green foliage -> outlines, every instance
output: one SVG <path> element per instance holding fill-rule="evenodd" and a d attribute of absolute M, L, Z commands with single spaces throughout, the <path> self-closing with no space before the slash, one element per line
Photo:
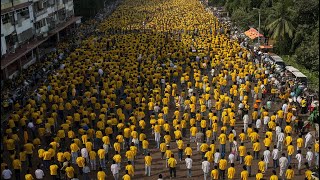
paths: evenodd
<path fill-rule="evenodd" d="M 310 71 L 315 71 L 319 72 L 319 22 L 318 22 L 314 29 L 314 31 L 310 34 L 305 34 L 306 37 L 304 39 L 300 45 L 296 50 L 295 53 L 297 57 L 297 61 L 298 60 L 303 63 L 306 68 L 312 70 Z"/>
<path fill-rule="evenodd" d="M 260 32 L 264 34 L 264 36 L 275 40 L 274 48 L 274 52 L 280 55 L 289 55 L 290 63 L 296 67 L 302 72 L 307 75 L 316 86 L 319 87 L 318 79 L 319 71 L 319 0 L 226 0 L 224 6 L 229 12 L 234 23 L 241 29 L 245 31 L 251 27 L 258 28 L 258 10 L 254 10 L 251 8 L 259 8 L 261 15 L 261 25 Z"/>
<path fill-rule="evenodd" d="M 290 0 L 283 0 L 282 2 L 278 2 L 276 3 L 270 8 L 270 12 L 267 20 L 268 24 L 266 27 L 270 34 L 272 39 L 278 40 L 282 40 L 286 37 L 284 36 L 287 35 L 291 38 L 293 37 L 294 27 L 292 21 L 292 16 L 294 12 L 291 5 Z"/>
<path fill-rule="evenodd" d="M 309 123 L 310 122 L 313 127 L 315 126 L 315 123 L 319 115 L 319 111 L 318 108 L 315 108 L 313 112 L 312 112 L 308 118 Z"/>
<path fill-rule="evenodd" d="M 224 5 L 226 1 L 224 0 L 208 0 L 208 5 L 210 6 L 219 7 L 224 6 Z"/>
<path fill-rule="evenodd" d="M 238 26 L 242 27 L 248 27 L 243 30 L 249 29 L 247 28 L 250 27 L 254 22 L 253 15 L 248 15 L 248 14 L 244 8 L 238 8 L 240 9 L 236 9 L 233 13 L 232 18 L 231 18 L 234 23 Z"/>

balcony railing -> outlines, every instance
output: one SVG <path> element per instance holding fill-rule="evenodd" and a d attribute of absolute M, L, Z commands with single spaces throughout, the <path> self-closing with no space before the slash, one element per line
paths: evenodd
<path fill-rule="evenodd" d="M 37 17 L 42 15 L 48 12 L 47 11 L 45 8 L 44 10 L 43 10 L 36 12 L 35 13 L 35 14 Z"/>

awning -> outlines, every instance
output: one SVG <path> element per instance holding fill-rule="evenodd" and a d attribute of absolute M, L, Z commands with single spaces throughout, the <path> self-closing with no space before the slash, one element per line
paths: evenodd
<path fill-rule="evenodd" d="M 273 49 L 273 46 L 271 45 L 260 45 L 260 47 L 259 45 L 260 49 Z"/>
<path fill-rule="evenodd" d="M 263 35 L 257 32 L 259 31 L 255 30 L 257 29 L 251 28 L 243 33 L 245 34 L 245 35 L 251 39 L 254 39 L 258 37 L 258 33 L 260 37 L 263 37 Z"/>

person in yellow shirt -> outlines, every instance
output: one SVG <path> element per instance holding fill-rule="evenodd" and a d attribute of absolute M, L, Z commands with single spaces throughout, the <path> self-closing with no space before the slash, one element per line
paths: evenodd
<path fill-rule="evenodd" d="M 197 127 L 195 125 L 191 125 L 193 126 L 190 128 L 190 142 L 195 142 L 196 138 L 196 135 L 198 131 Z"/>
<path fill-rule="evenodd" d="M 264 140 L 264 144 L 266 148 L 270 147 L 270 146 L 272 142 L 273 141 L 269 138 L 268 134 Z"/>
<path fill-rule="evenodd" d="M 292 141 L 288 147 L 287 146 L 287 150 L 288 158 L 287 156 L 288 160 L 288 164 L 290 164 L 292 159 L 292 156 L 294 152 L 294 146 L 292 145 Z"/>
<path fill-rule="evenodd" d="M 125 169 L 127 170 L 129 175 L 132 177 L 134 176 L 134 168 L 131 162 L 132 161 L 128 161 L 128 165 L 126 165 Z"/>
<path fill-rule="evenodd" d="M 24 145 L 25 150 L 27 155 L 28 161 L 28 166 L 31 167 L 32 167 L 32 159 L 33 151 L 35 148 L 31 141 L 29 139 L 27 143 L 27 144 Z"/>
<path fill-rule="evenodd" d="M 258 172 L 256 175 L 256 180 L 262 180 L 263 176 L 263 174 L 259 169 Z"/>
<path fill-rule="evenodd" d="M 151 176 L 151 170 L 152 156 L 151 158 L 150 153 L 148 153 L 146 157 L 145 155 L 144 161 L 145 159 L 145 175 L 147 176 Z"/>
<path fill-rule="evenodd" d="M 219 178 L 219 174 L 218 167 L 216 166 L 214 166 L 213 170 L 211 172 L 211 178 L 214 180 L 218 180 Z"/>
<path fill-rule="evenodd" d="M 66 167 L 65 171 L 68 178 L 71 179 L 74 177 L 74 173 L 75 171 L 71 164 L 69 164 L 68 167 Z"/>
<path fill-rule="evenodd" d="M 128 170 L 126 170 L 126 174 L 121 178 L 124 180 L 131 180 L 131 178 L 129 174 Z"/>
<path fill-rule="evenodd" d="M 225 131 L 221 131 L 221 133 L 218 138 L 218 139 L 220 142 L 221 155 L 224 156 L 226 151 L 226 145 L 227 137 L 225 133 L 223 132 Z"/>
<path fill-rule="evenodd" d="M 96 157 L 97 153 L 96 152 L 92 150 L 92 151 L 89 152 L 89 158 L 91 167 L 92 168 L 90 169 L 95 171 L 97 166 L 96 165 Z"/>
<path fill-rule="evenodd" d="M 317 138 L 316 137 L 314 145 L 315 159 L 315 165 L 318 169 L 319 167 L 319 139 Z"/>
<path fill-rule="evenodd" d="M 264 157 L 261 157 L 261 159 L 258 163 L 258 169 L 263 173 L 265 173 L 265 170 L 266 164 L 264 160 Z"/>
<path fill-rule="evenodd" d="M 247 154 L 244 159 L 244 164 L 246 165 L 248 173 L 249 173 L 249 178 L 251 175 L 251 169 L 253 157 L 252 156 L 249 151 L 248 153 L 247 151 Z"/>
<path fill-rule="evenodd" d="M 113 156 L 113 160 L 117 163 L 118 167 L 121 168 L 121 165 L 120 167 L 122 158 L 119 152 L 118 151 L 114 153 L 116 154 Z"/>
<path fill-rule="evenodd" d="M 22 164 L 17 155 L 16 155 L 13 161 L 12 162 L 12 167 L 13 167 L 16 179 L 20 179 L 19 180 L 21 179 L 21 174 Z"/>
<path fill-rule="evenodd" d="M 148 153 L 148 149 L 149 143 L 146 139 L 142 141 L 142 143 L 143 155 L 146 155 Z"/>
<path fill-rule="evenodd" d="M 241 179 L 242 180 L 248 180 L 249 174 L 246 168 L 246 166 L 243 166 L 243 170 L 240 175 Z"/>
<path fill-rule="evenodd" d="M 97 171 L 97 180 L 105 180 L 106 178 L 106 174 L 100 166 L 98 173 Z"/>
<path fill-rule="evenodd" d="M 99 156 L 100 166 L 101 168 L 106 169 L 106 165 L 105 158 L 106 152 L 104 148 L 103 147 L 102 145 L 99 150 L 97 152 L 98 158 Z"/>
<path fill-rule="evenodd" d="M 287 180 L 292 180 L 294 176 L 294 172 L 291 165 L 289 165 L 287 170 L 286 171 L 285 176 Z"/>
<path fill-rule="evenodd" d="M 128 161 L 131 161 L 134 166 L 134 152 L 129 148 L 131 147 L 128 147 L 126 152 L 125 155 L 126 156 Z"/>
<path fill-rule="evenodd" d="M 163 141 L 160 145 L 161 159 L 163 159 L 166 151 L 167 150 L 167 146 L 165 145 L 167 145 L 164 139 Z"/>
<path fill-rule="evenodd" d="M 311 172 L 310 167 L 307 167 L 307 170 L 305 172 L 305 178 L 308 180 L 312 180 L 312 170 Z"/>
<path fill-rule="evenodd" d="M 25 176 L 25 180 L 34 180 L 34 178 L 31 173 L 29 169 L 28 169 Z"/>
<path fill-rule="evenodd" d="M 229 180 L 233 180 L 235 176 L 236 172 L 236 169 L 234 167 L 234 163 L 231 163 L 231 166 L 228 168 L 227 173 L 227 177 Z"/>
<path fill-rule="evenodd" d="M 253 149 L 254 155 L 254 159 L 259 159 L 259 156 L 261 148 L 260 143 L 258 138 L 256 141 L 256 142 L 253 143 Z"/>
<path fill-rule="evenodd" d="M 240 160 L 240 164 L 242 164 L 244 160 L 244 158 L 246 154 L 246 146 L 245 148 L 244 143 L 241 143 L 239 147 L 239 152 Z"/>
<path fill-rule="evenodd" d="M 183 151 L 184 143 L 181 137 L 180 137 L 178 141 L 175 143 L 177 143 L 178 153 L 178 157 L 180 161 L 182 161 Z"/>
<path fill-rule="evenodd" d="M 174 154 L 171 154 L 171 156 L 168 160 L 168 165 L 170 174 L 170 178 L 174 177 L 175 179 L 176 175 L 176 168 L 177 162 L 175 158 L 174 159 Z"/>
<path fill-rule="evenodd" d="M 70 146 L 71 151 L 72 163 L 75 164 L 76 163 L 76 159 L 78 156 L 78 152 L 80 149 L 77 143 L 75 143 L 75 139 L 73 139 L 73 142 Z"/>
<path fill-rule="evenodd" d="M 272 171 L 273 175 L 271 175 L 270 180 L 278 180 L 278 176 L 276 175 L 276 171 L 274 170 Z"/>
<path fill-rule="evenodd" d="M 208 146 L 209 147 L 207 143 L 204 141 L 203 142 L 200 146 L 200 150 L 202 153 L 202 160 L 204 158 L 205 154 L 208 150 Z"/>
<path fill-rule="evenodd" d="M 219 162 L 219 179 L 225 179 L 225 172 L 227 168 L 227 161 L 223 155 Z"/>
<path fill-rule="evenodd" d="M 190 155 L 191 157 L 192 155 L 192 148 L 191 148 L 189 143 L 188 142 L 186 149 L 185 147 L 185 151 L 184 151 L 186 156 Z"/>
<path fill-rule="evenodd" d="M 79 156 L 78 158 L 77 156 L 76 162 L 78 166 L 79 170 L 79 172 L 82 176 L 82 170 L 85 164 L 85 158 L 81 156 Z"/>
<path fill-rule="evenodd" d="M 49 168 L 50 170 L 50 175 L 53 179 L 57 179 L 58 177 L 58 170 L 59 168 L 57 164 L 52 164 L 52 166 L 51 164 Z"/>
<path fill-rule="evenodd" d="M 303 145 L 304 141 L 301 134 L 300 134 L 298 139 L 296 140 L 297 144 L 297 150 L 299 150 L 303 147 L 304 143 Z"/>

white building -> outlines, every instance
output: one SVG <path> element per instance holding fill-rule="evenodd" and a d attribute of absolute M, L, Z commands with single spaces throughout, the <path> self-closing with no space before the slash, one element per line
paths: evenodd
<path fill-rule="evenodd" d="M 39 56 L 39 46 L 50 38 L 54 36 L 58 42 L 60 38 L 59 32 L 64 30 L 69 26 L 73 24 L 81 22 L 81 17 L 74 17 L 74 11 L 73 0 L 1 0 L 1 65 L 2 79 L 5 79 L 13 75 L 23 68 L 27 67 L 34 62 Z"/>

